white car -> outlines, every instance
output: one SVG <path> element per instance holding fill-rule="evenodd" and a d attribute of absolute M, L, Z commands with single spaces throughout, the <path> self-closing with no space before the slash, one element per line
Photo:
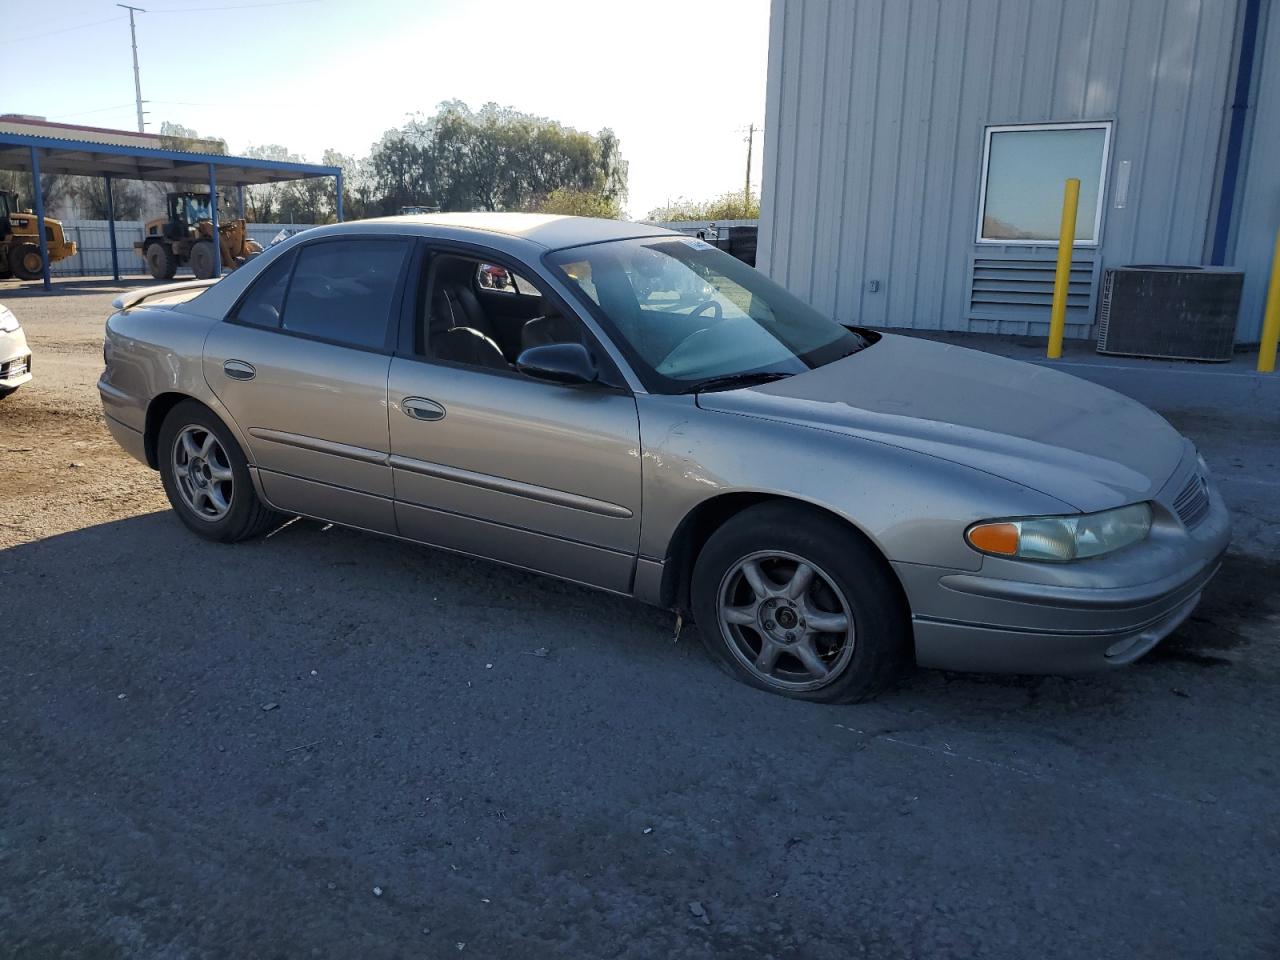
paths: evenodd
<path fill-rule="evenodd" d="M 31 380 L 31 353 L 19 321 L 8 308 L 0 303 L 0 398 L 6 397 L 20 386 Z"/>

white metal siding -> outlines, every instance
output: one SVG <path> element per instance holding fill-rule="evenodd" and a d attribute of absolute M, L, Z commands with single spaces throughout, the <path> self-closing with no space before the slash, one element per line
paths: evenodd
<path fill-rule="evenodd" d="M 978 247 L 974 242 L 984 129 L 989 124 L 1114 120 L 1098 267 L 1139 262 L 1200 263 L 1208 232 L 1224 113 L 1229 96 L 1237 1 L 1222 0 L 775 0 L 772 4 L 762 221 L 758 264 L 776 279 L 826 312 L 872 325 L 1019 333 L 1043 333 L 1049 310 L 1033 307 L 1012 313 L 1017 319 L 982 319 L 970 311 L 975 259 L 1045 257 L 1017 244 Z M 1097 283 L 1071 312 L 1068 335 L 1089 336 Z M 1116 210 L 1110 195 L 1119 161 L 1131 162 L 1128 204 Z"/>

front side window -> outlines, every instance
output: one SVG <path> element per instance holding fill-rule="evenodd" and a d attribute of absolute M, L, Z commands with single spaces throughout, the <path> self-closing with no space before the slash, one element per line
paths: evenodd
<path fill-rule="evenodd" d="M 1099 236 L 1110 130 L 1110 122 L 987 127 L 978 242 L 995 243 L 1055 244 L 1058 240 L 1065 181 L 1072 177 L 1081 181 L 1075 240 L 1082 245 L 1097 244 Z"/>
<path fill-rule="evenodd" d="M 664 236 L 602 243 L 555 252 L 548 259 L 612 334 L 650 391 L 681 392 L 741 381 L 775 379 L 806 371 L 852 354 L 869 343 L 862 335 L 834 322 L 742 262 L 698 239 Z"/>
<path fill-rule="evenodd" d="M 506 267 L 464 255 L 437 253 L 429 260 L 418 325 L 418 352 L 429 358 L 497 371 L 516 372 L 518 356 L 531 347 L 562 343 L 587 343 L 578 320 L 568 317 L 526 277 Z"/>
<path fill-rule="evenodd" d="M 396 297 L 402 267 L 409 248 L 406 242 L 399 240 L 359 239 L 311 243 L 300 249 L 285 300 L 281 330 L 369 349 L 380 349 L 386 346 L 392 310 Z"/>

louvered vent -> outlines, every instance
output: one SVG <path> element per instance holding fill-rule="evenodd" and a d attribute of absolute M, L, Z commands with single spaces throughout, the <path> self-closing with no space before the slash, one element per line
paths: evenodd
<path fill-rule="evenodd" d="M 1195 527 L 1203 520 L 1210 510 L 1210 502 L 1206 482 L 1200 474 L 1196 472 L 1175 499 L 1174 508 L 1179 518 L 1188 529 Z"/>
<path fill-rule="evenodd" d="M 975 258 L 969 312 L 970 319 L 1022 322 L 1048 322 L 1054 285 L 1055 263 L 1052 259 Z M 1091 325 L 1091 312 L 1094 264 L 1090 259 L 1073 260 L 1069 279 L 1066 324 Z"/>

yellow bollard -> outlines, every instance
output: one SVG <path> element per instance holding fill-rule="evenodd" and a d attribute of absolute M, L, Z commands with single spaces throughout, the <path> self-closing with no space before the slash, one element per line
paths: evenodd
<path fill-rule="evenodd" d="M 1277 352 L 1277 343 L 1280 338 L 1280 231 L 1278 231 L 1267 296 L 1257 367 L 1257 371 L 1270 373 L 1275 371 Z"/>
<path fill-rule="evenodd" d="M 1065 314 L 1075 236 L 1080 184 L 1079 179 L 1072 178 L 1065 181 L 1063 205 L 1052 303 L 1047 358 L 1056 359 L 1061 358 L 1065 324 Z"/>

